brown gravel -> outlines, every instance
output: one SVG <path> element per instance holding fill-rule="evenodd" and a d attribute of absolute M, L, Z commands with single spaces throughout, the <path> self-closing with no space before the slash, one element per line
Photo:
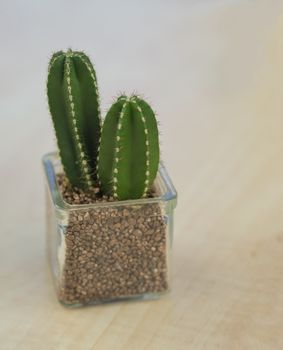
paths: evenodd
<path fill-rule="evenodd" d="M 168 288 L 167 249 L 167 227 L 165 219 L 158 204 L 154 203 L 138 206 L 104 207 L 78 210 L 70 212 L 69 222 L 65 232 L 66 253 L 62 279 L 59 288 L 59 299 L 66 304 L 85 304 L 135 296 L 146 293 L 165 292 Z M 91 195 L 77 189 L 71 189 L 68 185 L 64 176 L 60 174 L 57 179 L 62 194 L 65 201 L 71 204 L 88 204 L 96 202 L 106 202 L 114 199 L 99 196 L 99 189 L 95 189 Z"/>

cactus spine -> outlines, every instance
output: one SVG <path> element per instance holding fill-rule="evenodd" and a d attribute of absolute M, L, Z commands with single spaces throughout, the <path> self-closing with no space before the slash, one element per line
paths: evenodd
<path fill-rule="evenodd" d="M 47 85 L 47 91 L 49 107 L 55 130 L 60 156 L 65 173 L 71 184 L 86 190 L 90 190 L 94 183 L 96 177 L 95 173 L 99 142 L 101 131 L 101 121 L 100 104 L 96 76 L 94 69 L 89 59 L 84 53 L 69 50 L 66 52 L 60 51 L 54 54 L 51 59 L 49 65 Z"/>
<path fill-rule="evenodd" d="M 154 112 L 146 102 L 137 96 L 133 95 L 132 97 L 120 96 L 107 113 L 102 130 L 97 169 L 98 176 L 103 191 L 108 194 L 112 194 L 116 198 L 120 200 L 129 199 L 134 199 L 146 196 L 156 176 L 159 163 L 159 137 L 157 124 Z"/>

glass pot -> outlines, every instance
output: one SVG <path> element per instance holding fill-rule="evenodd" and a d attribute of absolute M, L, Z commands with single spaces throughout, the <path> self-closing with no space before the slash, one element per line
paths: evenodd
<path fill-rule="evenodd" d="M 173 233 L 173 213 L 176 206 L 177 194 L 163 165 L 160 166 L 154 186 L 157 197 L 123 201 L 101 202 L 90 204 L 71 205 L 64 201 L 58 186 L 57 175 L 62 173 L 62 167 L 58 156 L 55 152 L 43 156 L 43 162 L 46 179 L 46 219 L 47 253 L 57 295 L 60 302 L 67 306 L 79 306 L 126 299 L 149 299 L 156 298 L 170 290 L 171 284 L 171 256 Z"/>

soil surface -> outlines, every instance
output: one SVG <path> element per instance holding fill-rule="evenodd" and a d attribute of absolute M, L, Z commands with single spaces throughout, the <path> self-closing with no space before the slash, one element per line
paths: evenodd
<path fill-rule="evenodd" d="M 59 287 L 59 299 L 66 304 L 86 304 L 92 302 L 97 302 L 148 293 L 165 292 L 168 288 L 167 249 L 167 225 L 159 204 L 153 203 L 135 206 L 118 206 L 83 209 L 70 212 L 69 223 L 65 230 L 65 237 L 66 249 L 62 280 Z M 86 194 L 78 189 L 71 189 L 68 185 L 64 176 L 60 174 L 57 179 L 64 200 L 71 204 L 88 204 L 96 202 L 105 202 L 114 201 L 114 199 L 99 196 L 99 189 L 94 189 L 93 194 Z"/>

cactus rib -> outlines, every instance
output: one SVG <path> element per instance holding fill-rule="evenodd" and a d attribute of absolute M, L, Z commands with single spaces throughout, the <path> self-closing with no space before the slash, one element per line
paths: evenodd
<path fill-rule="evenodd" d="M 116 135 L 118 123 L 118 118 L 120 113 L 123 106 L 123 100 L 124 99 L 120 98 L 113 104 L 108 112 L 106 117 L 104 121 L 101 136 L 101 140 L 99 148 L 99 152 L 97 160 L 97 176 L 103 191 L 107 194 L 110 194 L 112 191 L 112 185 L 113 179 L 112 179 L 114 155 L 115 150 L 116 146 Z"/>
<path fill-rule="evenodd" d="M 119 154 L 122 147 L 121 140 L 121 133 L 123 118 L 125 114 L 125 111 L 127 107 L 127 100 L 122 99 L 124 100 L 121 111 L 119 115 L 119 120 L 117 128 L 116 137 L 116 146 L 114 149 L 114 164 L 112 177 L 113 181 L 113 194 L 114 198 L 118 198 L 118 191 L 117 193 L 118 188 L 118 184 L 119 160 L 120 154 Z"/>
<path fill-rule="evenodd" d="M 142 196 L 145 197 L 146 197 L 148 189 L 149 182 L 150 168 L 150 151 L 148 134 L 148 130 L 145 117 L 144 116 L 141 107 L 138 105 L 137 104 L 136 100 L 131 101 L 138 106 L 136 107 L 140 115 L 140 117 L 144 125 L 144 130 L 145 136 L 146 142 L 145 140 L 146 150 L 146 174 L 145 172 L 146 177 L 145 182 L 145 186 L 144 191 Z"/>
<path fill-rule="evenodd" d="M 65 60 L 66 70 L 65 68 L 66 76 L 66 82 L 67 88 L 66 92 L 68 101 L 70 103 L 66 105 L 70 108 L 70 112 L 72 123 L 71 129 L 74 135 L 75 142 L 75 146 L 77 150 L 78 159 L 78 163 L 83 173 L 83 177 L 85 177 L 87 185 L 90 187 L 92 186 L 91 175 L 90 176 L 91 170 L 88 164 L 88 161 L 86 153 L 85 146 L 82 142 L 78 129 L 78 117 L 76 112 L 75 107 L 74 99 L 72 91 L 71 74 L 70 59 L 68 55 Z"/>

